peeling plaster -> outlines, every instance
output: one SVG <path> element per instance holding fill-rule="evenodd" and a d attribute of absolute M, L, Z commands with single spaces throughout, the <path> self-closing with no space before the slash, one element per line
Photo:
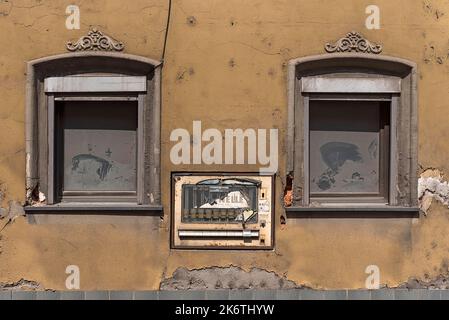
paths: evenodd
<path fill-rule="evenodd" d="M 13 8 L 12 3 L 7 0 L 3 0 L 1 1 L 0 2 L 0 17 L 4 17 L 9 16 L 10 12 L 11 14 L 12 8 Z"/>
<path fill-rule="evenodd" d="M 26 194 L 27 202 L 27 203 L 33 206 L 45 205 L 47 199 L 45 194 L 39 190 L 39 186 L 38 184 L 34 186 L 34 189 L 28 190 L 27 191 L 27 196 Z"/>
<path fill-rule="evenodd" d="M 439 170 L 435 170 L 429 169 L 424 172 L 421 176 L 418 181 L 418 198 L 420 202 L 420 209 L 426 214 L 432 203 L 433 199 L 434 199 L 449 207 L 449 182 L 443 180 L 443 177 Z"/>
<path fill-rule="evenodd" d="M 283 197 L 285 207 L 289 207 L 292 206 L 293 202 L 293 177 L 290 173 L 286 178 L 286 182 L 284 190 L 284 199 Z"/>
<path fill-rule="evenodd" d="M 23 207 L 19 202 L 13 201 L 9 201 L 7 210 L 6 208 L 0 208 L 0 220 L 7 219 L 6 223 L 4 223 L 0 229 L 0 233 L 9 223 L 12 223 L 17 217 L 24 216 L 25 214 Z"/>
<path fill-rule="evenodd" d="M 446 53 L 447 49 L 445 48 L 446 49 L 437 48 L 434 43 L 429 43 L 424 46 L 424 60 L 425 64 L 436 63 L 440 65 L 444 64 L 446 62 L 448 58 Z"/>
<path fill-rule="evenodd" d="M 187 17 L 187 24 L 191 26 L 195 26 L 197 24 L 197 20 L 194 16 L 191 16 Z"/>
<path fill-rule="evenodd" d="M 0 291 L 3 290 L 13 290 L 11 291 L 18 290 L 32 291 L 39 290 L 44 290 L 44 289 L 41 284 L 35 281 L 27 280 L 23 278 L 16 282 L 4 283 L 0 282 Z"/>
<path fill-rule="evenodd" d="M 447 274 L 441 274 L 435 277 L 435 278 L 423 280 L 412 277 L 408 279 L 408 281 L 402 284 L 397 287 L 399 289 L 449 289 L 449 273 L 445 273 Z"/>
<path fill-rule="evenodd" d="M 426 1 L 423 2 L 423 9 L 426 14 L 430 16 L 436 20 L 438 20 L 444 16 L 446 14 L 438 8 L 434 7 L 434 6 L 431 1 L 426 0 Z"/>
<path fill-rule="evenodd" d="M 21 278 L 40 279 L 42 284 L 63 289 L 64 284 L 56 275 L 64 260 L 79 259 L 80 263 L 88 264 L 93 276 L 84 282 L 87 288 L 157 289 L 162 277 L 166 286 L 190 286 L 185 277 L 202 286 L 220 286 L 216 281 L 210 281 L 210 273 L 221 280 L 221 286 L 236 286 L 231 277 L 221 275 L 232 268 L 206 267 L 213 265 L 256 265 L 274 272 L 257 269 L 261 275 L 273 280 L 288 271 L 289 279 L 326 288 L 359 288 L 365 281 L 364 266 L 373 260 L 382 266 L 382 278 L 390 285 L 396 285 L 409 277 L 427 273 L 447 255 L 447 211 L 438 201 L 446 202 L 444 179 L 422 175 L 420 181 L 420 201 L 425 206 L 433 201 L 431 217 L 417 220 L 412 227 L 405 218 L 398 222 L 374 219 L 368 223 L 342 219 L 306 220 L 286 225 L 286 217 L 281 214 L 276 235 L 276 253 L 192 251 L 172 252 L 169 247 L 169 212 L 165 212 L 165 221 L 155 233 L 137 223 L 129 225 L 129 234 L 120 228 L 98 225 L 81 219 L 76 226 L 46 225 L 28 226 L 25 219 L 17 219 L 13 228 L 5 231 L 0 272 L 9 284 Z M 165 93 L 161 98 L 163 105 L 183 106 L 165 109 L 162 116 L 162 143 L 167 151 L 165 139 L 169 131 L 190 122 L 195 115 L 201 114 L 207 126 L 211 124 L 245 126 L 248 121 L 265 126 L 282 126 L 287 122 L 285 112 L 269 117 L 275 105 L 285 105 L 285 81 L 278 71 L 275 77 L 278 81 L 266 81 L 267 76 L 262 76 L 270 66 L 281 66 L 285 74 L 290 59 L 321 53 L 323 43 L 348 30 L 334 21 L 346 21 L 350 24 L 359 23 L 343 10 L 335 10 L 335 6 L 328 6 L 329 13 L 313 1 L 289 1 L 278 5 L 274 14 L 271 6 L 257 0 L 259 15 L 254 17 L 254 4 L 244 4 L 236 11 L 234 2 L 225 2 L 213 7 L 194 1 L 183 4 L 188 14 L 174 14 L 167 55 L 166 73 L 176 81 L 164 81 Z M 447 136 L 447 126 L 439 119 L 446 109 L 447 69 L 447 40 L 443 31 L 449 7 L 441 2 L 426 0 L 409 3 L 402 17 L 413 19 L 413 28 L 386 28 L 379 36 L 384 45 L 396 55 L 418 62 L 421 75 L 430 75 L 420 82 L 420 104 L 423 108 L 419 136 L 421 161 L 445 168 L 447 163 L 447 141 L 433 138 Z M 0 18 L 4 32 L 4 57 L 5 77 L 2 84 L 3 112 L 13 114 L 20 120 L 25 78 L 21 76 L 24 60 L 60 53 L 67 37 L 66 30 L 52 29 L 52 37 L 45 32 L 64 17 L 65 6 L 34 1 L 21 9 L 10 1 L 0 1 Z M 102 2 L 90 1 L 86 10 L 97 13 L 94 24 L 118 36 L 123 35 L 128 47 L 136 54 L 158 57 L 162 51 L 163 36 L 166 26 L 166 1 L 149 6 L 146 1 L 138 0 L 131 6 L 117 0 L 110 0 L 107 11 L 102 10 Z M 9 163 L 9 158 L 0 164 L 1 179 L 13 190 L 24 190 L 21 162 Z M 300 203 L 302 191 L 299 184 L 294 184 L 296 198 L 292 199 L 290 188 L 278 188 L 276 210 L 282 212 L 283 204 Z M 169 191 L 169 172 L 190 169 L 174 167 L 162 153 L 161 188 Z M 178 275 L 161 276 L 170 262 L 170 271 L 185 265 L 189 261 L 205 268 L 182 272 Z M 2 202 L 0 229 L 10 214 L 7 201 L 13 198 L 21 199 L 22 191 L 9 191 L 9 197 Z M 27 204 L 38 204 L 44 199 L 32 181 L 28 181 Z M 15 144 L 16 132 L 23 132 L 23 121 L 13 120 L 11 127 L 4 126 L 3 132 Z M 305 32 L 294 33 L 297 24 L 289 15 L 292 7 L 304 8 L 301 18 Z M 254 271 L 232 267 L 241 285 L 250 285 L 242 279 L 251 278 Z M 232 78 L 221 77 L 231 66 L 226 63 L 231 56 L 241 73 Z M 433 240 L 439 243 L 430 260 L 424 255 Z M 170 207 L 170 191 L 160 195 L 165 209 Z M 67 241 L 81 248 L 88 242 L 90 250 L 67 250 Z M 97 276 L 97 271 L 108 261 L 112 265 Z M 11 150 L 1 143 L 0 152 L 5 155 Z M 129 14 L 107 18 L 124 10 Z M 195 21 L 185 20 L 189 14 L 195 14 Z M 285 155 L 281 154 L 280 164 L 285 162 Z M 204 90 L 197 90 L 203 84 L 208 84 Z M 134 32 L 123 33 L 124 27 Z M 231 117 L 237 111 L 241 117 Z M 48 8 L 53 14 L 45 16 Z M 35 26 L 30 29 L 16 26 Z M 347 1 L 350 6 L 358 1 Z M 428 37 L 418 37 L 422 32 Z M 251 166 L 241 170 L 253 170 Z"/>
<path fill-rule="evenodd" d="M 201 290 L 236 289 L 280 289 L 303 288 L 294 282 L 273 272 L 258 268 L 252 268 L 248 272 L 239 267 L 231 266 L 229 267 L 211 267 L 189 270 L 183 267 L 176 269 L 171 278 L 165 279 L 161 282 L 160 290 Z"/>

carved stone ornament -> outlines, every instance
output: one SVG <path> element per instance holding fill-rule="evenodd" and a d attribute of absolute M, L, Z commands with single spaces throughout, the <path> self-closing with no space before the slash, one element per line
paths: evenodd
<path fill-rule="evenodd" d="M 382 51 L 382 45 L 372 43 L 361 35 L 360 33 L 352 31 L 346 34 L 346 36 L 340 39 L 334 44 L 330 43 L 326 43 L 325 48 L 326 52 L 330 53 L 341 52 L 354 52 L 363 53 L 380 54 Z"/>
<path fill-rule="evenodd" d="M 74 43 L 70 40 L 67 44 L 67 50 L 72 52 L 79 51 L 123 51 L 124 47 L 124 44 L 115 40 L 99 31 L 96 29 L 91 29 L 87 35 L 82 37 Z"/>

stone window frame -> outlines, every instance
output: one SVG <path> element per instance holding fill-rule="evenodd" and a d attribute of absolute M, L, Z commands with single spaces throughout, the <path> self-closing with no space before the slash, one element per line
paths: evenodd
<path fill-rule="evenodd" d="M 26 110 L 26 193 L 28 205 L 25 210 L 36 214 L 40 212 L 46 213 L 64 211 L 71 211 L 75 212 L 88 211 L 121 212 L 132 211 L 160 215 L 162 211 L 160 185 L 160 131 L 161 121 L 160 102 L 161 62 L 152 59 L 129 54 L 110 52 L 98 52 L 93 51 L 69 53 L 51 56 L 27 62 Z M 49 183 L 49 171 L 52 167 L 49 155 L 51 153 L 49 141 L 51 126 L 51 112 L 54 101 L 51 94 L 46 93 L 45 78 L 80 76 L 100 76 L 145 77 L 146 92 L 140 92 L 137 96 L 140 117 L 138 121 L 143 125 L 139 133 L 143 137 L 140 148 L 142 152 L 138 164 L 143 172 L 142 182 L 138 184 L 138 198 L 136 202 L 111 203 L 107 202 L 92 202 L 56 203 L 50 193 L 54 187 L 54 183 Z"/>
<path fill-rule="evenodd" d="M 292 192 L 292 205 L 286 208 L 286 212 L 293 214 L 303 212 L 341 212 L 345 211 L 362 212 L 372 212 L 383 211 L 416 213 L 418 210 L 417 181 L 418 162 L 417 158 L 418 150 L 418 114 L 417 65 L 413 62 L 404 59 L 382 55 L 378 55 L 362 53 L 331 53 L 294 59 L 289 61 L 288 88 L 287 164 L 287 178 L 291 180 Z M 391 142 L 393 153 L 390 163 L 390 186 L 389 204 L 384 204 L 348 202 L 316 205 L 308 202 L 308 196 L 307 180 L 308 160 L 305 161 L 307 142 L 305 138 L 308 127 L 308 119 L 304 113 L 306 101 L 301 80 L 305 77 L 334 77 L 349 78 L 353 77 L 370 79 L 378 77 L 382 79 L 400 78 L 400 92 L 392 96 L 392 128 L 397 127 L 391 132 L 392 136 Z"/>

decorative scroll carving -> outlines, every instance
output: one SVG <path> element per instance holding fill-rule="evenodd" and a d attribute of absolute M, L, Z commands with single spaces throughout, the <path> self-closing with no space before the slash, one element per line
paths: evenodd
<path fill-rule="evenodd" d="M 87 35 L 82 37 L 74 43 L 70 40 L 67 44 L 67 50 L 72 52 L 79 51 L 123 51 L 124 47 L 124 44 L 115 40 L 99 31 L 96 29 L 91 29 Z"/>
<path fill-rule="evenodd" d="M 326 52 L 330 53 L 341 52 L 356 52 L 363 53 L 380 54 L 382 51 L 382 46 L 379 44 L 372 43 L 361 35 L 360 33 L 352 31 L 346 34 L 346 36 L 340 39 L 334 44 L 330 43 L 326 43 L 325 48 Z"/>

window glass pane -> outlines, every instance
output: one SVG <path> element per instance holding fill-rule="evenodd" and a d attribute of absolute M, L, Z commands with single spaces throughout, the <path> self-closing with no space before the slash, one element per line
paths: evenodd
<path fill-rule="evenodd" d="M 258 184 L 253 182 L 241 180 L 223 179 L 214 179 L 200 182 L 196 184 L 186 184 L 182 185 L 182 222 L 187 223 L 198 223 L 202 222 L 215 223 L 256 223 L 258 219 L 257 213 L 258 209 Z"/>
<path fill-rule="evenodd" d="M 380 193 L 380 177 L 382 176 L 380 158 L 381 143 L 380 136 L 382 108 L 386 103 L 371 101 L 323 101 L 311 100 L 310 108 L 310 192 L 317 194 L 348 193 Z"/>
<path fill-rule="evenodd" d="M 65 102 L 60 106 L 62 113 L 63 187 L 63 191 L 136 191 L 137 109 L 137 102 Z"/>

